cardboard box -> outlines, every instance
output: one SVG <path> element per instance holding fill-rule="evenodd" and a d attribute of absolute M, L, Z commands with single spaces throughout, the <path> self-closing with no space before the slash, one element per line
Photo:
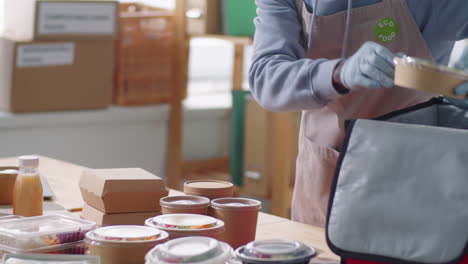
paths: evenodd
<path fill-rule="evenodd" d="M 5 11 L 4 26 L 6 36 L 10 37 L 14 39 L 27 40 L 31 39 L 38 40 L 63 39 L 115 39 L 117 35 L 118 13 L 118 2 L 111 0 L 36 0 L 15 0 L 13 1 L 5 1 Z"/>
<path fill-rule="evenodd" d="M 161 208 L 159 202 L 160 198 L 167 196 L 168 194 L 162 179 L 142 169 L 136 168 L 129 168 L 125 169 L 97 169 L 84 171 L 80 179 L 79 184 L 83 199 L 86 203 L 103 212 L 108 213 L 127 213 L 150 212 L 160 212 Z"/>
<path fill-rule="evenodd" d="M 211 34 L 216 34 L 220 33 L 221 29 L 220 8 L 220 0 L 188 0 L 187 3 L 187 30 L 190 34 L 194 35 Z"/>
<path fill-rule="evenodd" d="M 85 204 L 81 213 L 81 217 L 84 219 L 95 222 L 99 225 L 103 226 L 114 225 L 144 225 L 145 220 L 149 219 L 149 218 L 157 216 L 162 214 L 159 212 L 154 212 L 132 213 L 108 214 L 104 213 L 93 207 L 87 204 Z"/>
<path fill-rule="evenodd" d="M 20 42 L 0 37 L 0 110 L 16 112 L 32 112 L 89 109 L 106 108 L 110 105 L 112 88 L 114 55 L 113 48 L 113 40 L 91 40 L 48 42 L 35 41 L 25 42 Z"/>
<path fill-rule="evenodd" d="M 271 198 L 271 177 L 274 163 L 272 154 L 275 150 L 275 145 L 279 142 L 273 142 L 272 134 L 273 126 L 273 119 L 279 115 L 284 115 L 288 117 L 281 120 L 287 120 L 281 125 L 287 127 L 289 132 L 280 144 L 287 144 L 290 148 L 287 153 L 283 153 L 284 159 L 284 164 L 288 164 L 290 170 L 285 177 L 288 177 L 288 182 L 291 188 L 294 186 L 295 170 L 295 162 L 297 158 L 298 150 L 298 137 L 300 125 L 300 113 L 275 113 L 267 111 L 257 104 L 255 100 L 249 99 L 246 105 L 246 120 L 244 144 L 244 175 L 243 180 L 242 193 L 253 196 L 263 198 Z M 284 186 L 285 190 L 289 186 Z"/>

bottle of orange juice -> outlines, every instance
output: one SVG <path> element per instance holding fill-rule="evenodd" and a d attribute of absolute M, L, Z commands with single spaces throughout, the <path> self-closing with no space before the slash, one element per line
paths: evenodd
<path fill-rule="evenodd" d="M 13 197 L 13 207 L 15 215 L 26 216 L 35 216 L 42 215 L 43 211 L 43 192 L 42 185 L 38 168 L 39 162 L 39 158 L 36 156 L 20 156 L 19 161 L 20 169 L 15 183 Z"/>

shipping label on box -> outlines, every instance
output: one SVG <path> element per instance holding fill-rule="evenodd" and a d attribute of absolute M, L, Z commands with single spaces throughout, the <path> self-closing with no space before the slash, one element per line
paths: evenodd
<path fill-rule="evenodd" d="M 42 36 L 65 35 L 92 35 L 113 36 L 116 34 L 117 12 L 117 4 L 113 2 L 69 1 L 39 1 L 38 4 L 36 18 L 36 35 L 40 37 Z"/>
<path fill-rule="evenodd" d="M 71 65 L 74 63 L 75 51 L 75 44 L 71 42 L 66 43 L 60 43 L 38 44 L 28 44 L 18 45 L 17 48 L 16 66 L 19 68 L 34 67 L 44 67 L 60 65 Z"/>

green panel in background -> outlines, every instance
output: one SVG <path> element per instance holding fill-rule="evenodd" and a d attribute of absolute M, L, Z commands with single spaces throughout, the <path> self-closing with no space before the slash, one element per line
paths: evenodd
<path fill-rule="evenodd" d="M 232 91 L 232 106 L 231 129 L 231 135 L 230 158 L 230 171 L 232 183 L 238 186 L 242 186 L 243 182 L 243 171 L 244 141 L 245 130 L 246 112 L 246 100 L 250 93 L 249 91 Z"/>
<path fill-rule="evenodd" d="M 223 4 L 223 18 L 224 32 L 226 35 L 239 36 L 253 36 L 255 32 L 254 18 L 256 17 L 256 5 L 255 0 L 221 0 Z"/>

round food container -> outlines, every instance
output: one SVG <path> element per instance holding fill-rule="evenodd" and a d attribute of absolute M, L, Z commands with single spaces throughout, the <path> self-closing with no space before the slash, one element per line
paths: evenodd
<path fill-rule="evenodd" d="M 162 214 L 183 214 L 181 213 L 190 214 L 195 214 L 208 215 L 208 209 L 210 202 L 209 198 L 198 196 L 187 195 L 185 196 L 171 196 L 165 197 L 160 199 L 160 203 L 162 210 Z"/>
<path fill-rule="evenodd" d="M 264 264 L 268 263 L 285 264 L 305 264 L 309 263 L 310 259 L 316 255 L 316 250 L 307 246 L 301 242 L 288 240 L 267 240 L 263 241 L 255 241 L 237 249 L 236 252 L 237 257 L 241 260 L 243 264 Z"/>
<path fill-rule="evenodd" d="M 19 168 L 17 167 L 10 167 L 0 166 L 0 205 L 11 205 L 13 201 L 13 192 L 15 183 Z"/>
<path fill-rule="evenodd" d="M 159 245 L 150 251 L 146 256 L 146 264 L 168 264 L 179 263 L 202 264 L 222 264 L 227 262 L 234 257 L 234 251 L 229 245 L 212 238 L 204 237 L 186 237 L 172 240 L 163 244 Z"/>
<path fill-rule="evenodd" d="M 189 214 L 168 214 L 166 215 L 156 216 L 145 221 L 146 226 L 157 228 L 165 231 L 169 234 L 169 238 L 172 239 L 183 237 L 198 236 L 211 237 L 216 239 L 220 239 L 221 235 L 225 230 L 223 221 L 205 215 Z"/>
<path fill-rule="evenodd" d="M 152 248 L 161 243 L 167 241 L 169 235 L 165 232 L 151 227 L 131 225 L 118 225 L 99 228 L 86 234 L 85 242 L 88 247 L 89 255 L 100 256 L 102 264 L 126 264 L 130 263 L 135 264 L 143 264 L 145 256 Z"/>
<path fill-rule="evenodd" d="M 184 183 L 184 193 L 188 195 L 193 195 L 206 197 L 210 199 L 214 199 L 228 197 L 232 197 L 234 194 L 234 186 L 232 183 L 223 181 L 203 181 L 189 181 Z"/>
<path fill-rule="evenodd" d="M 405 56 L 394 59 L 395 66 L 395 84 L 403 87 L 426 91 L 432 93 L 463 99 L 465 96 L 459 96 L 454 93 L 454 88 L 463 83 L 468 81 L 468 72 L 466 72 L 435 63 L 431 61 Z"/>
<path fill-rule="evenodd" d="M 233 248 L 237 248 L 250 242 L 255 240 L 256 231 L 257 225 L 258 213 L 261 208 L 261 202 L 256 200 L 244 198 L 220 198 L 211 201 L 212 213 L 213 217 L 224 221 L 226 230 L 222 236 L 222 240 L 230 244 Z"/>

